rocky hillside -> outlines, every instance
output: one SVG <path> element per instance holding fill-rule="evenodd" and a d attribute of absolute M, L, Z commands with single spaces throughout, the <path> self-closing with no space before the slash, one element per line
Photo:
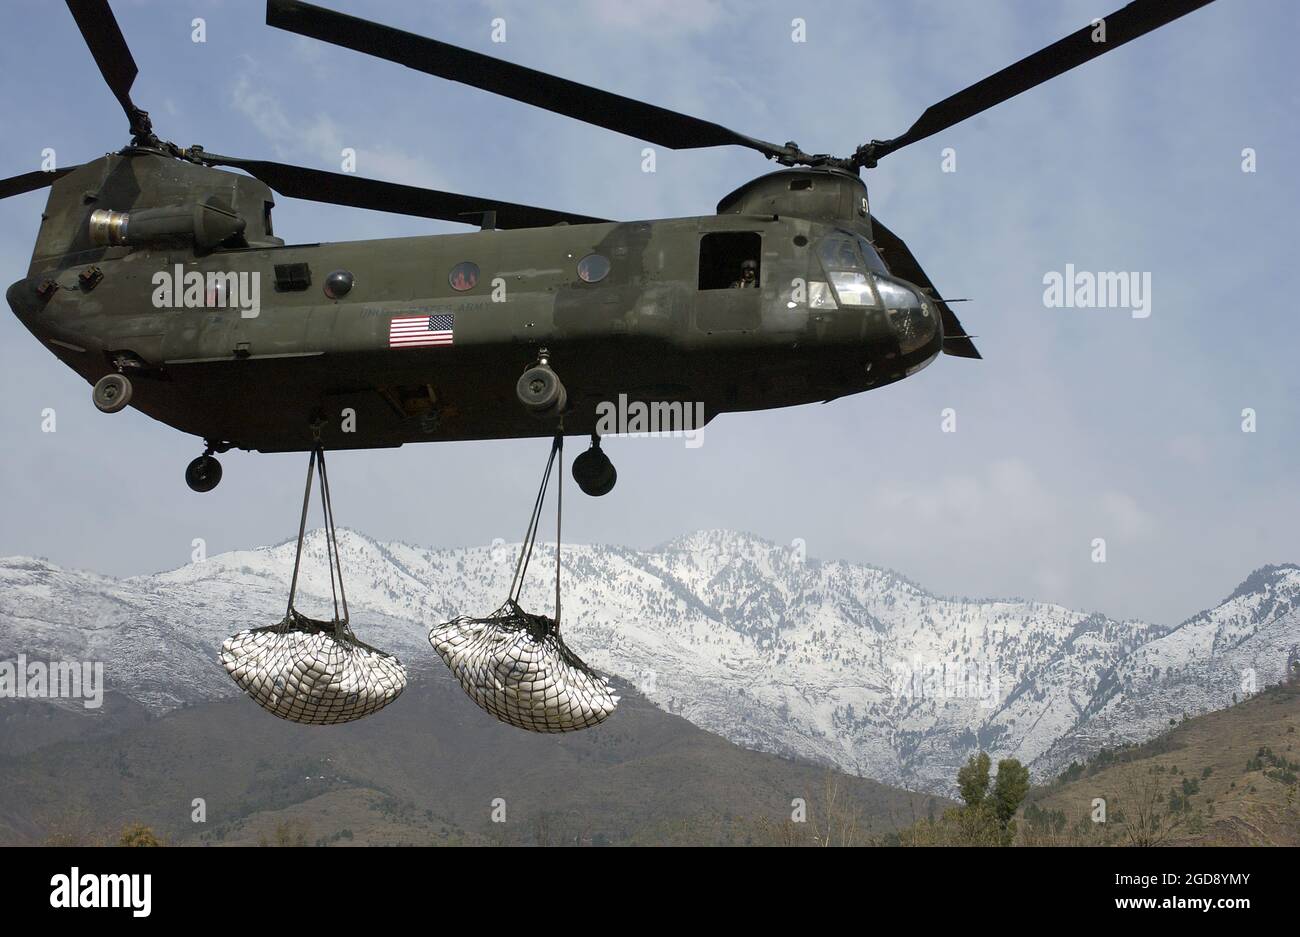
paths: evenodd
<path fill-rule="evenodd" d="M 703 530 L 646 553 L 612 546 L 565 546 L 563 630 L 568 641 L 591 665 L 627 680 L 661 708 L 745 747 L 821 762 L 886 783 L 948 794 L 959 765 L 976 749 L 1023 760 L 1040 780 L 1107 745 L 1144 740 L 1183 715 L 1219 709 L 1281 678 L 1300 646 L 1300 568 L 1290 565 L 1259 569 L 1221 604 L 1172 629 L 1027 600 L 977 600 L 939 597 L 891 571 L 859 564 L 816 560 L 743 533 Z M 0 559 L 0 661 L 16 657 L 101 660 L 109 687 L 157 714 L 185 704 L 227 697 L 236 690 L 214 660 L 222 639 L 242 628 L 273 623 L 283 615 L 293 543 L 217 555 L 169 572 L 117 580 L 24 558 Z M 428 625 L 462 614 L 484 615 L 502 604 L 514 569 L 513 545 L 433 550 L 342 531 L 340 537 L 354 628 L 363 640 L 395 653 L 416 670 L 441 667 L 424 638 Z M 326 614 L 330 603 L 323 540 L 317 531 L 309 539 L 300 606 L 310 614 Z M 530 611 L 552 611 L 554 550 L 539 548 L 523 603 Z"/>

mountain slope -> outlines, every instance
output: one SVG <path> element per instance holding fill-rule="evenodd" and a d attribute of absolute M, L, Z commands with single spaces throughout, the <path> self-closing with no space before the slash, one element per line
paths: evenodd
<path fill-rule="evenodd" d="M 1109 750 L 1085 764 L 1073 764 L 1058 781 L 1032 792 L 1026 810 L 1026 841 L 1036 844 L 1077 843 L 1128 843 L 1143 836 L 1170 845 L 1300 845 L 1300 670 L 1291 682 L 1274 686 L 1230 708 L 1186 719 L 1145 744 Z M 1105 800 L 1105 822 L 1098 823 L 1097 799 Z"/>
<path fill-rule="evenodd" d="M 418 677 L 397 703 L 365 721 L 326 729 L 281 722 L 243 698 L 189 705 L 115 732 L 91 734 L 0 760 L 0 843 L 109 840 L 126 825 L 144 822 L 171 842 L 245 844 L 275 839 L 284 826 L 308 843 L 393 844 L 677 841 L 696 844 L 745 842 L 789 818 L 794 797 L 806 799 L 811 817 L 821 806 L 828 777 L 841 798 L 841 809 L 858 813 L 858 836 L 864 839 L 944 808 L 945 801 L 827 772 L 826 768 L 742 749 L 659 710 L 632 691 L 626 693 L 617 719 L 582 733 L 558 736 L 523 733 L 486 718 L 445 672 Z M 194 823 L 195 798 L 202 799 L 206 822 Z"/>
<path fill-rule="evenodd" d="M 591 665 L 624 678 L 659 706 L 742 746 L 796 756 L 893 784 L 948 793 L 958 768 L 974 749 L 1023 760 L 1040 780 L 1106 744 L 1142 740 L 1181 715 L 1229 706 L 1249 667 L 1257 689 L 1281 679 L 1290 654 L 1300 654 L 1300 567 L 1261 569 L 1223 603 L 1171 630 L 1039 602 L 940 598 L 886 569 L 841 562 L 818 562 L 746 534 L 703 530 L 646 553 L 610 546 L 565 546 L 565 638 Z M 219 699 L 236 691 L 213 661 L 221 641 L 238 629 L 275 622 L 282 616 L 294 544 L 224 554 L 165 573 L 117 581 L 18 557 L 0 561 L 0 660 L 17 655 L 104 660 L 109 685 L 159 714 L 184 703 Z M 510 546 L 431 550 L 341 531 L 340 542 L 354 627 L 361 639 L 393 652 L 416 669 L 438 668 L 424 635 L 428 625 L 465 613 L 483 615 L 500 605 L 508 590 L 515 557 Z M 300 603 L 310 615 L 330 608 L 323 539 L 314 531 L 308 539 Z M 522 603 L 532 611 L 551 611 L 554 550 L 541 546 Z"/>

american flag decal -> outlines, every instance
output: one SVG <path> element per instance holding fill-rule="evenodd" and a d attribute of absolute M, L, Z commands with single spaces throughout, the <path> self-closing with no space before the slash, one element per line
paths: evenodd
<path fill-rule="evenodd" d="M 389 347 L 441 346 L 453 344 L 454 314 L 430 314 L 426 315 L 394 317 L 390 322 L 389 337 Z"/>

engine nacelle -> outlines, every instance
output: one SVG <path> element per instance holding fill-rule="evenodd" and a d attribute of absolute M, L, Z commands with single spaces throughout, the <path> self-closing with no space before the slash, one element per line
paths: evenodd
<path fill-rule="evenodd" d="M 245 220 L 235 212 L 210 199 L 205 202 L 123 212 L 97 208 L 89 215 L 89 239 L 94 246 L 144 246 L 148 245 L 191 244 L 198 250 L 207 251 L 243 232 L 246 226 Z"/>

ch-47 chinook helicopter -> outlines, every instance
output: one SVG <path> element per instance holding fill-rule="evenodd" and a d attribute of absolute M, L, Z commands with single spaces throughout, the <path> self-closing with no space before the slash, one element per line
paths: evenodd
<path fill-rule="evenodd" d="M 946 354 L 978 359 L 975 345 L 902 240 L 872 215 L 860 169 L 1207 4 L 1211 0 L 1139 0 L 933 105 L 901 137 L 867 142 L 846 158 L 807 154 L 794 143 L 773 144 L 676 112 L 296 0 L 268 1 L 267 24 L 469 85 L 669 148 L 744 146 L 785 167 L 735 189 L 706 217 L 621 222 L 182 147 L 162 140 L 129 95 L 138 69 L 106 0 L 67 0 L 103 76 L 131 122 L 129 146 L 79 166 L 21 175 L 0 182 L 0 198 L 51 185 L 28 275 L 8 288 L 7 300 L 23 324 L 60 359 L 94 385 L 93 402 L 108 413 L 129 405 L 205 441 L 207 450 L 187 467 L 186 481 L 197 492 L 215 488 L 222 470 L 213 454 L 229 450 L 308 451 L 319 433 L 326 448 L 391 447 L 414 441 L 531 437 L 563 432 L 592 434 L 592 447 L 573 462 L 573 477 L 588 495 L 608 492 L 617 475 L 599 446 L 597 404 L 624 396 L 649 407 L 702 401 L 706 420 L 723 413 L 824 401 L 896 382 Z M 479 225 L 473 233 L 288 246 L 272 232 L 273 191 L 284 196 Z M 355 417 L 345 432 L 338 414 Z"/>

